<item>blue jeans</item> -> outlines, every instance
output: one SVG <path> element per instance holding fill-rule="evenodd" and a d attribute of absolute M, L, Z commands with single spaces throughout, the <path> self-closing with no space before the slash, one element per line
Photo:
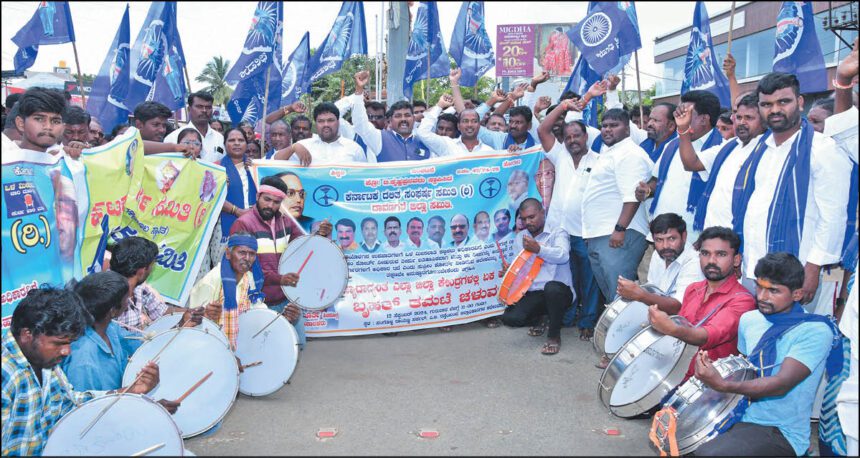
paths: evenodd
<path fill-rule="evenodd" d="M 571 270 L 574 289 L 579 302 L 579 307 L 569 308 L 564 317 L 564 324 L 568 326 L 575 325 L 581 329 L 593 329 L 596 323 L 598 307 L 602 300 L 600 291 L 590 264 L 588 251 L 584 239 L 577 236 L 570 236 L 569 266 Z"/>
<path fill-rule="evenodd" d="M 293 326 L 297 332 L 299 339 L 299 347 L 302 351 L 306 342 L 306 338 L 304 325 L 305 321 L 304 314 L 300 312 L 299 318 Z M 285 308 L 289 303 L 289 300 L 285 300 L 284 302 L 274 305 L 268 305 L 269 309 L 278 313 L 282 313 Z"/>
<path fill-rule="evenodd" d="M 614 300 L 616 296 L 617 280 L 619 276 L 635 281 L 637 274 L 637 268 L 647 248 L 647 242 L 644 235 L 629 228 L 625 233 L 624 244 L 618 248 L 610 248 L 609 243 L 610 236 L 597 237 L 585 240 L 588 251 L 590 263 L 599 288 L 608 302 Z"/>

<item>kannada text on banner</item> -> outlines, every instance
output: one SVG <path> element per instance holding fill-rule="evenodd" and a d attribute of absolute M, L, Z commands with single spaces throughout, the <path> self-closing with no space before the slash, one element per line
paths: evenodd
<path fill-rule="evenodd" d="M 519 204 L 528 197 L 540 198 L 534 179 L 542 154 L 534 149 L 520 155 L 501 154 L 464 156 L 415 162 L 388 163 L 384 167 L 359 164 L 300 167 L 280 161 L 256 161 L 255 171 L 258 179 L 273 175 L 281 178 L 292 192 L 281 206 L 309 230 L 314 230 L 317 223 L 327 218 L 334 226 L 334 238 L 348 260 L 350 280 L 342 299 L 324 311 L 305 313 L 308 336 L 342 336 L 427 328 L 465 323 L 501 314 L 504 308 L 497 300 L 502 265 L 500 251 L 509 263 L 513 258 L 514 218 Z M 302 275 L 331 275 L 324 260 L 315 258 L 305 266 Z"/>

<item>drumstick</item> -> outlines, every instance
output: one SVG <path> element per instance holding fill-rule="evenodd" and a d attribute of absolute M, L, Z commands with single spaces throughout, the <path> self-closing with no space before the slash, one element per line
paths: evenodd
<path fill-rule="evenodd" d="M 160 443 L 130 455 L 131 456 L 144 456 L 161 448 L 164 447 L 165 443 Z"/>
<path fill-rule="evenodd" d="M 503 265 L 507 264 L 505 257 L 501 248 L 500 247 L 499 241 L 496 241 L 496 245 L 502 260 Z"/>
<path fill-rule="evenodd" d="M 141 329 L 121 322 L 116 320 L 111 320 L 115 323 L 125 328 L 139 333 L 143 335 L 147 334 L 146 333 L 145 331 Z"/>
<path fill-rule="evenodd" d="M 207 374 L 190 388 L 181 396 L 175 400 L 176 403 L 180 403 L 186 398 L 209 378 L 214 373 L 211 371 Z"/>
<path fill-rule="evenodd" d="M 242 368 L 245 369 L 252 367 L 258 366 L 263 364 L 263 362 L 261 361 L 257 361 L 255 362 L 243 365 Z"/>
<path fill-rule="evenodd" d="M 297 275 L 300 275 L 303 269 L 306 265 L 313 254 L 313 250 L 312 249 L 297 272 Z"/>
<path fill-rule="evenodd" d="M 252 336 L 252 339 L 255 338 L 278 319 L 281 315 L 279 312 L 276 317 L 263 327 L 262 329 Z"/>

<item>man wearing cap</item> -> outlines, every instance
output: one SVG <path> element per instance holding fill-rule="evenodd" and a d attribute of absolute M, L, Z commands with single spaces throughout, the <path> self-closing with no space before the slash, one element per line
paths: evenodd
<path fill-rule="evenodd" d="M 283 181 L 279 177 L 271 176 L 262 179 L 258 191 L 256 204 L 251 211 L 245 213 L 234 222 L 230 230 L 231 235 L 240 232 L 247 232 L 255 237 L 258 245 L 257 256 L 264 280 L 262 291 L 265 296 L 265 303 L 272 310 L 284 314 L 295 327 L 299 335 L 299 341 L 301 348 L 306 341 L 302 317 L 297 306 L 287 300 L 281 286 L 295 286 L 299 278 L 297 273 L 279 274 L 279 259 L 286 249 L 288 242 L 296 236 L 305 233 L 290 214 L 282 215 L 279 210 L 288 190 Z M 325 220 L 320 224 L 319 235 L 330 238 L 333 227 L 329 221 Z"/>

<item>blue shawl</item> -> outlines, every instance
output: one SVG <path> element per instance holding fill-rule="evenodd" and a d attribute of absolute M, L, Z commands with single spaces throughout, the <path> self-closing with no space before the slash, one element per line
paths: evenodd
<path fill-rule="evenodd" d="M 243 207 L 245 198 L 242 194 L 242 182 L 238 170 L 233 163 L 229 156 L 224 156 L 220 162 L 225 169 L 228 181 L 226 200 L 232 204 L 241 208 Z M 226 239 L 230 234 L 230 228 L 237 218 L 236 216 L 226 213 L 221 213 L 221 220 L 222 240 Z M 256 186 L 250 173 L 246 167 L 245 172 L 247 176 L 248 186 L 248 200 L 249 206 L 255 205 L 257 191 Z"/>
<path fill-rule="evenodd" d="M 708 204 L 712 193 L 715 187 L 716 179 L 721 168 L 725 161 L 733 150 L 741 143 L 736 137 L 727 143 L 718 154 L 715 159 L 707 182 L 696 206 L 693 225 L 693 231 L 702 231 L 704 228 L 704 223 Z"/>
<path fill-rule="evenodd" d="M 503 146 L 503 149 L 506 149 L 512 145 L 518 144 L 513 138 L 510 133 L 506 135 Z M 529 132 L 527 135 L 523 149 L 527 149 L 530 148 L 536 144 L 535 140 Z"/>
<path fill-rule="evenodd" d="M 236 290 L 237 282 L 235 277 L 236 275 L 226 255 L 226 250 L 221 261 L 221 278 L 224 296 L 224 301 L 223 308 L 228 311 L 235 310 L 238 306 L 236 298 Z M 262 301 L 264 296 L 261 292 L 264 280 L 258 257 L 254 262 L 252 269 L 254 280 L 253 288 L 249 285 L 249 298 L 252 303 Z M 257 240 L 253 237 L 248 235 L 234 235 L 228 239 L 227 245 L 228 249 L 237 246 L 246 246 L 256 251 L 258 248 Z"/>
<path fill-rule="evenodd" d="M 666 145 L 670 142 L 678 137 L 677 131 L 673 131 L 671 135 L 662 143 L 658 144 L 655 140 L 648 138 L 638 145 L 643 148 L 649 156 L 652 161 L 656 163 L 664 150 Z"/>
<path fill-rule="evenodd" d="M 774 197 L 769 208 L 767 222 L 767 252 L 787 252 L 797 256 L 799 252 L 811 173 L 811 155 L 814 130 L 804 117 L 801 122 L 800 132 L 796 137 L 781 171 Z M 758 166 L 767 148 L 765 141 L 768 131 L 742 166 L 736 179 L 733 197 L 733 224 L 735 232 L 739 235 L 743 246 L 743 230 L 747 207 L 755 188 L 755 177 Z"/>
<path fill-rule="evenodd" d="M 652 202 L 649 211 L 654 215 L 665 181 L 667 178 L 670 166 L 679 148 L 679 140 L 677 139 L 666 145 L 661 157 L 658 170 L 658 179 Z M 699 199 L 705 187 L 705 183 L 702 179 L 698 172 L 693 172 L 687 198 L 686 210 L 691 213 L 695 211 Z M 718 130 L 713 128 L 704 143 L 701 149 L 702 151 L 722 143 L 723 139 Z"/>

